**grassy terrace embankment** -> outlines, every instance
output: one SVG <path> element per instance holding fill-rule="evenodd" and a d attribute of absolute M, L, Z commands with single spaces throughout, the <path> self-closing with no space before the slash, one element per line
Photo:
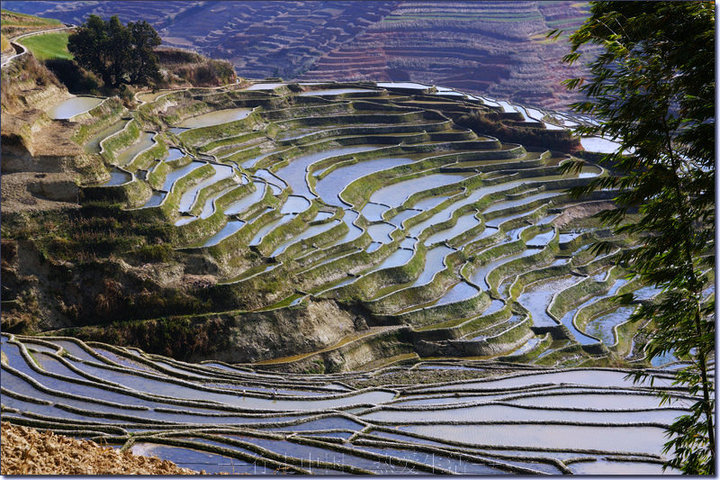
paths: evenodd
<path fill-rule="evenodd" d="M 70 60 L 74 57 L 67 49 L 69 33 L 65 32 L 58 32 L 39 35 L 35 35 L 27 37 L 21 40 L 20 43 L 28 48 L 38 60 L 52 60 L 57 59 L 66 60 Z"/>

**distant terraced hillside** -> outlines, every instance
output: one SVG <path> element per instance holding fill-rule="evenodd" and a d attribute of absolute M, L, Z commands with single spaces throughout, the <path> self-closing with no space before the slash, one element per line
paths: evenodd
<path fill-rule="evenodd" d="M 312 69 L 301 76 L 303 80 L 338 78 L 353 80 L 366 79 L 427 81 L 432 83 L 553 108 L 564 107 L 572 98 L 560 84 L 562 80 L 579 73 L 563 65 L 560 60 L 567 48 L 563 42 L 553 43 L 545 41 L 545 34 L 553 28 L 564 28 L 571 31 L 582 23 L 587 13 L 586 5 L 568 2 L 453 2 L 451 9 L 445 3 L 429 2 L 403 2 L 381 22 L 373 24 L 353 40 L 323 56 Z"/>
<path fill-rule="evenodd" d="M 36 2 L 8 1 L 6 6 L 25 12 L 60 18 L 64 21 L 79 23 L 91 12 L 106 16 L 117 14 L 124 21 L 146 18 L 158 29 L 167 44 L 196 49 L 209 56 L 231 60 L 235 65 L 239 75 L 248 78 L 280 77 L 307 80 L 336 80 L 413 81 L 433 83 L 552 108 L 565 108 L 574 97 L 559 84 L 562 79 L 579 74 L 581 70 L 564 66 L 559 59 L 568 51 L 566 42 L 549 43 L 544 35 L 554 27 L 572 31 L 583 22 L 588 10 L 587 3 L 566 1 L 540 2 L 370 2 L 348 1 L 303 2 L 132 2 L 110 1 L 97 3 L 79 2 Z"/>

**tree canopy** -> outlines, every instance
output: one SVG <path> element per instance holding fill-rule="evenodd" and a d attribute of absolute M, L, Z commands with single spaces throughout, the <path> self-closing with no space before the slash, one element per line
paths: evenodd
<path fill-rule="evenodd" d="M 106 86 L 116 88 L 123 84 L 145 85 L 159 76 L 158 61 L 153 49 L 161 43 L 160 37 L 151 25 L 145 21 L 129 22 L 125 27 L 115 15 L 106 21 L 95 15 L 90 15 L 87 20 L 69 37 L 68 48 L 79 65 L 92 71 L 101 77 Z"/>
<path fill-rule="evenodd" d="M 715 449 L 714 420 L 714 379 L 708 371 L 715 345 L 714 293 L 711 289 L 715 260 L 714 245 L 715 223 L 715 85 L 714 4 L 709 2 L 592 2 L 591 16 L 580 29 L 570 36 L 571 51 L 564 59 L 571 64 L 582 57 L 583 46 L 593 44 L 601 47 L 601 52 L 590 64 L 589 79 L 575 78 L 566 82 L 569 87 L 585 93 L 587 100 L 574 104 L 575 111 L 594 117 L 600 123 L 579 128 L 581 134 L 602 136 L 616 140 L 621 145 L 617 152 L 605 156 L 603 162 L 618 175 L 597 179 L 586 189 L 576 189 L 574 193 L 579 195 L 595 188 L 618 189 L 617 210 L 603 212 L 600 217 L 621 234 L 630 234 L 639 239 L 638 248 L 628 250 L 621 258 L 625 266 L 647 283 L 662 288 L 662 293 L 636 310 L 632 319 L 654 325 L 646 349 L 649 361 L 671 353 L 688 365 L 677 372 L 676 384 L 699 398 L 691 407 L 689 413 L 678 418 L 669 428 L 665 451 L 676 455 L 666 464 L 689 474 L 714 474 Z M 567 168 L 581 168 L 577 162 Z"/>

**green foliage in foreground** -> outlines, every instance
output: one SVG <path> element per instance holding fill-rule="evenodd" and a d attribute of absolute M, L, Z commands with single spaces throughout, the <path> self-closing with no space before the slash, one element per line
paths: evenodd
<path fill-rule="evenodd" d="M 646 350 L 649 360 L 670 353 L 689 362 L 689 366 L 679 371 L 676 382 L 700 398 L 687 415 L 680 416 L 669 428 L 665 452 L 673 451 L 675 456 L 666 464 L 687 474 L 715 474 L 714 379 L 708 373 L 708 364 L 715 347 L 714 296 L 704 300 L 703 292 L 709 282 L 708 271 L 714 270 L 714 175 L 715 86 L 714 57 L 714 4 L 701 2 L 593 2 L 589 20 L 569 38 L 573 49 L 564 59 L 571 64 L 580 58 L 579 48 L 588 43 L 600 45 L 604 50 L 590 65 L 590 80 L 574 79 L 567 81 L 568 86 L 587 94 L 589 100 L 573 105 L 576 111 L 598 118 L 600 125 L 580 128 L 582 134 L 607 136 L 621 143 L 620 151 L 605 156 L 603 161 L 621 175 L 595 179 L 588 189 L 578 189 L 575 193 L 580 194 L 594 188 L 620 188 L 623 192 L 615 199 L 620 209 L 601 213 L 600 217 L 619 234 L 628 233 L 645 239 L 639 248 L 622 252 L 623 265 L 645 282 L 664 289 L 656 301 L 644 303 L 633 315 L 632 320 L 644 322 L 654 321 L 657 328 L 651 336 Z M 621 224 L 632 208 L 639 208 L 639 221 Z"/>
<path fill-rule="evenodd" d="M 23 38 L 20 42 L 29 49 L 38 60 L 53 60 L 58 59 L 69 60 L 73 59 L 73 55 L 68 50 L 68 42 L 69 34 L 66 32 L 58 32 L 56 33 L 50 33 L 42 35 L 36 35 Z"/>

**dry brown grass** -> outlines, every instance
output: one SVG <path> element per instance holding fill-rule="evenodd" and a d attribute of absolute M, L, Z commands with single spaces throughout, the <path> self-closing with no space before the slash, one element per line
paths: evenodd
<path fill-rule="evenodd" d="M 12 47 L 8 39 L 2 34 L 0 34 L 0 51 L 5 52 L 9 52 L 12 48 Z"/>
<path fill-rule="evenodd" d="M 235 81 L 235 74 L 232 64 L 223 60 L 213 60 L 193 52 L 174 48 L 161 48 L 156 50 L 161 68 L 167 70 L 169 76 L 166 80 L 169 84 L 184 83 L 199 87 L 208 87 L 224 85 Z"/>
<path fill-rule="evenodd" d="M 46 88 L 52 85 L 62 88 L 60 83 L 52 72 L 51 72 L 32 55 L 24 55 L 12 61 L 10 65 L 3 69 L 0 91 L 1 97 L 0 101 L 3 113 L 13 112 L 26 107 L 22 99 L 24 95 L 36 89 Z"/>
<path fill-rule="evenodd" d="M 129 452 L 101 446 L 92 441 L 72 439 L 49 432 L 40 432 L 32 428 L 18 426 L 2 422 L 2 457 L 1 474 L 6 475 L 142 475 L 191 475 L 203 473 L 180 467 L 169 461 L 151 457 L 136 456 Z"/>
<path fill-rule="evenodd" d="M 61 27 L 62 23 L 58 20 L 38 17 L 5 10 L 1 10 L 0 17 L 1 24 L 0 31 L 5 35 L 9 37 L 13 37 L 20 34 L 29 32 L 57 27 Z"/>

